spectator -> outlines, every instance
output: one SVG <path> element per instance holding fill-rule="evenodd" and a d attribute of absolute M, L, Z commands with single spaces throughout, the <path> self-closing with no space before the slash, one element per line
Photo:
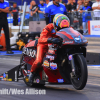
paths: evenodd
<path fill-rule="evenodd" d="M 46 9 L 47 4 L 44 3 L 44 0 L 40 0 L 40 4 L 38 5 L 39 9 L 38 13 L 39 12 L 40 13 L 44 13 L 45 11 L 45 7 Z"/>
<path fill-rule="evenodd" d="M 18 8 L 16 3 L 13 3 L 13 7 L 11 9 L 11 13 L 10 11 L 12 18 L 13 16 L 13 24 L 14 26 L 18 26 L 18 16 L 19 8 Z"/>
<path fill-rule="evenodd" d="M 93 2 L 91 0 L 87 0 L 89 1 L 89 5 L 92 9 Z"/>
<path fill-rule="evenodd" d="M 66 7 L 66 5 L 65 1 L 60 2 L 65 5 Z"/>
<path fill-rule="evenodd" d="M 66 9 L 66 8 L 62 3 L 58 3 L 61 1 L 57 0 L 54 0 L 50 2 L 47 6 L 46 11 L 45 9 L 46 20 L 46 24 L 51 23 L 53 22 L 53 18 L 55 15 L 55 14 L 59 13 L 67 15 L 65 14 L 67 14 Z"/>
<path fill-rule="evenodd" d="M 78 0 L 77 5 L 77 11 L 80 11 L 83 7 L 84 6 L 82 0 Z"/>
<path fill-rule="evenodd" d="M 100 20 L 100 0 L 96 0 L 96 1 L 97 2 L 93 3 L 92 8 L 94 12 L 94 19 L 96 20 Z"/>
<path fill-rule="evenodd" d="M 91 7 L 92 9 L 92 4 L 93 4 L 91 0 L 88 0 L 90 8 Z M 83 0 L 82 0 L 83 2 L 85 1 Z"/>
<path fill-rule="evenodd" d="M 36 2 L 33 0 L 32 0 L 30 4 L 30 11 L 31 9 L 30 16 L 31 14 L 30 20 L 33 21 L 33 20 L 36 21 L 37 19 L 38 10 L 39 8 L 37 4 L 36 6 Z"/>
<path fill-rule="evenodd" d="M 47 5 L 48 4 L 49 4 L 50 1 L 49 0 L 45 0 Z"/>
<path fill-rule="evenodd" d="M 7 54 L 13 54 L 13 52 L 11 50 L 10 45 L 9 32 L 8 24 L 7 17 L 7 13 L 9 13 L 9 2 L 2 0 L 0 0 L 0 35 L 1 33 L 1 29 L 3 28 L 5 35 L 6 40 L 6 44 Z"/>
<path fill-rule="evenodd" d="M 31 16 L 32 16 L 37 13 L 38 13 L 38 8 L 39 10 L 38 4 L 37 6 L 35 0 L 32 0 L 30 4 Z"/>
<path fill-rule="evenodd" d="M 73 25 L 74 17 L 74 13 L 76 10 L 76 8 L 77 4 L 72 1 L 74 0 L 69 0 L 68 2 L 67 9 L 68 13 L 69 11 L 68 15 L 70 20 L 71 27 Z"/>
<path fill-rule="evenodd" d="M 82 29 L 82 14 L 79 12 L 83 7 L 84 6 L 82 0 L 78 0 L 77 5 L 78 16 L 80 29 Z"/>
<path fill-rule="evenodd" d="M 77 4 L 72 1 L 74 0 L 69 0 L 69 3 L 67 7 L 69 13 L 70 12 L 76 11 L 76 8 Z"/>
<path fill-rule="evenodd" d="M 84 2 L 84 6 L 81 10 L 80 13 L 82 13 L 82 16 L 83 20 L 82 18 L 83 22 L 83 31 L 84 33 L 82 34 L 87 34 L 88 33 L 87 29 L 88 23 L 87 23 L 90 19 L 91 21 L 91 13 L 87 11 L 91 11 L 91 7 L 87 5 L 89 5 L 89 4 L 88 0 L 85 0 Z"/>

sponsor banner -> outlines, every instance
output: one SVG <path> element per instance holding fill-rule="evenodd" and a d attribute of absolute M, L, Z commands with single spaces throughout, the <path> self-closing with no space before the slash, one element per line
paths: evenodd
<path fill-rule="evenodd" d="M 100 35 L 100 20 L 96 20 L 88 22 L 89 25 L 88 28 L 90 35 Z"/>

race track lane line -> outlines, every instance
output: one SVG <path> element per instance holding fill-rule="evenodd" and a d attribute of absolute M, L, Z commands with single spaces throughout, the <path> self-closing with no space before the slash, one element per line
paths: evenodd
<path fill-rule="evenodd" d="M 99 84 L 87 83 L 89 85 L 100 86 L 100 84 Z"/>
<path fill-rule="evenodd" d="M 13 61 L 11 60 L 16 61 L 20 61 L 20 59 L 18 60 L 14 59 L 4 58 L 0 58 L 0 59 L 5 60 L 9 60 Z"/>

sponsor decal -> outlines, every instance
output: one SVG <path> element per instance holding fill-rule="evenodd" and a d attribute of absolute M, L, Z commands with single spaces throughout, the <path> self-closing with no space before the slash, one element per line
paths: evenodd
<path fill-rule="evenodd" d="M 73 56 L 71 55 L 69 55 L 68 59 L 69 57 L 69 60 L 72 60 Z"/>
<path fill-rule="evenodd" d="M 48 53 L 55 54 L 55 51 L 53 50 L 48 50 Z"/>
<path fill-rule="evenodd" d="M 36 79 L 36 83 L 39 83 L 41 81 L 38 79 Z"/>
<path fill-rule="evenodd" d="M 28 49 L 29 48 L 24 48 L 23 51 L 24 54 L 30 56 L 31 57 L 35 57 L 36 53 L 36 50 Z"/>
<path fill-rule="evenodd" d="M 46 55 L 46 58 L 49 58 L 50 60 L 54 60 L 54 56 Z"/>
<path fill-rule="evenodd" d="M 61 7 L 60 10 L 63 11 L 65 10 Z"/>
<path fill-rule="evenodd" d="M 46 59 L 43 64 L 44 66 L 49 67 L 49 63 Z"/>
<path fill-rule="evenodd" d="M 81 41 L 81 37 L 79 35 L 78 37 L 74 37 L 72 38 L 76 41 L 74 42 L 80 43 Z"/>
<path fill-rule="evenodd" d="M 8 6 L 6 5 L 5 3 L 4 7 Z"/>
<path fill-rule="evenodd" d="M 51 64 L 50 62 L 50 67 L 52 70 L 56 70 L 57 68 L 57 64 L 52 62 Z"/>
<path fill-rule="evenodd" d="M 63 83 L 65 81 L 62 79 L 57 79 L 58 81 L 58 83 Z"/>
<path fill-rule="evenodd" d="M 51 9 L 51 12 L 54 12 L 55 10 L 56 9 Z"/>
<path fill-rule="evenodd" d="M 100 25 L 92 25 L 92 31 L 100 31 Z"/>
<path fill-rule="evenodd" d="M 69 44 L 73 44 L 73 41 L 66 41 L 63 43 Z"/>

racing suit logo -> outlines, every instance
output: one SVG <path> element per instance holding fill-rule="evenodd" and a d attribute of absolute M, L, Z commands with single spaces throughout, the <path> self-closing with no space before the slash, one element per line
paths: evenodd
<path fill-rule="evenodd" d="M 60 10 L 63 11 L 65 10 L 61 7 Z"/>

